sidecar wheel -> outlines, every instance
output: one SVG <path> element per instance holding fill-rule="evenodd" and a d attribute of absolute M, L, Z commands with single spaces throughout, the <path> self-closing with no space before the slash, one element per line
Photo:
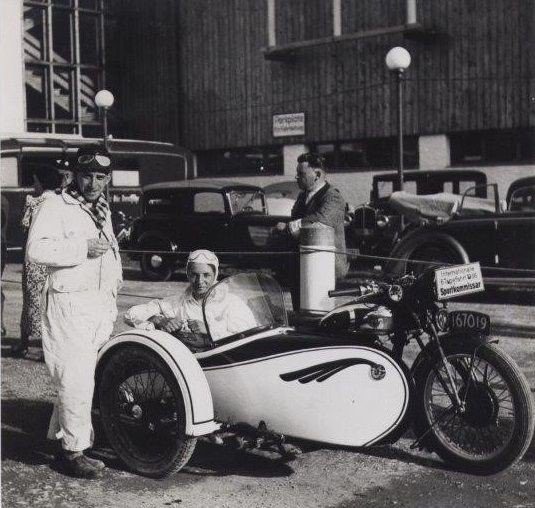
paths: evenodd
<path fill-rule="evenodd" d="M 148 477 L 161 478 L 177 472 L 187 463 L 193 452 L 196 444 L 196 438 L 185 436 L 185 426 L 186 418 L 182 393 L 171 371 L 157 355 L 149 350 L 138 346 L 129 346 L 112 353 L 107 359 L 100 376 L 98 388 L 102 424 L 109 442 L 119 456 L 130 470 Z"/>
<path fill-rule="evenodd" d="M 534 428 L 534 416 L 529 383 L 510 356 L 492 344 L 486 344 L 479 347 L 474 354 L 474 348 L 469 346 L 444 346 L 445 353 L 452 368 L 452 375 L 461 399 L 466 404 L 463 413 L 455 408 L 440 379 L 445 379 L 445 369 L 437 353 L 415 372 L 416 396 L 415 430 L 418 436 L 424 436 L 421 443 L 435 452 L 446 461 L 467 472 L 479 474 L 493 474 L 503 470 L 520 460 L 530 445 Z M 471 355 L 474 355 L 474 367 L 470 376 Z"/>

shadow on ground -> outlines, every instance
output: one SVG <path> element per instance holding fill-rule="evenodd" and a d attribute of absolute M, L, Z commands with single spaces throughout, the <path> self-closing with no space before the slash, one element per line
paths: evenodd
<path fill-rule="evenodd" d="M 23 399 L 2 400 L 1 406 L 2 414 L 2 460 L 11 460 L 31 465 L 39 465 L 49 463 L 57 450 L 54 443 L 46 439 L 47 426 L 52 410 L 52 404 L 47 402 Z"/>

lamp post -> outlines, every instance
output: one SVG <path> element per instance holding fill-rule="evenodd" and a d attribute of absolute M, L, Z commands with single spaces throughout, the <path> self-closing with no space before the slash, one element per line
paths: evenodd
<path fill-rule="evenodd" d="M 102 113 L 103 133 L 104 148 L 107 150 L 108 148 L 108 138 L 107 115 L 107 110 L 113 105 L 114 101 L 114 96 L 110 91 L 103 89 L 98 92 L 95 96 L 95 103 Z"/>
<path fill-rule="evenodd" d="M 386 65 L 390 71 L 395 72 L 397 85 L 397 115 L 398 155 L 398 168 L 399 190 L 403 190 L 404 184 L 404 178 L 403 173 L 404 169 L 403 154 L 403 78 L 404 72 L 409 66 L 411 62 L 411 57 L 409 52 L 402 47 L 393 47 L 387 54 L 385 59 Z"/>

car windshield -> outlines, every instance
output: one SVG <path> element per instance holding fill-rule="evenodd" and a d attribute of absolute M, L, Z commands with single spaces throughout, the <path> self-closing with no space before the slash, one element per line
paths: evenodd
<path fill-rule="evenodd" d="M 246 213 L 267 214 L 266 210 L 265 197 L 263 192 L 259 190 L 233 190 L 229 192 L 229 199 L 231 207 L 231 211 L 233 215 Z"/>
<path fill-rule="evenodd" d="M 263 274 L 243 273 L 226 278 L 212 288 L 203 303 L 203 312 L 205 319 L 208 333 L 214 343 L 221 341 L 230 337 L 238 337 L 251 334 L 262 330 L 284 326 L 288 324 L 282 291 L 279 285 L 272 277 Z"/>

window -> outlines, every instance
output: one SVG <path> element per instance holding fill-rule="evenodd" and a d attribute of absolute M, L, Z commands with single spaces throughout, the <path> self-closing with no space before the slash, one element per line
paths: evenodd
<path fill-rule="evenodd" d="M 195 194 L 194 199 L 194 213 L 210 213 L 225 214 L 225 206 L 224 199 L 222 194 L 218 192 L 200 192 Z"/>
<path fill-rule="evenodd" d="M 191 213 L 191 201 L 187 198 L 190 197 L 180 192 L 177 192 L 171 189 L 163 189 L 161 190 L 154 190 L 146 193 L 144 199 L 144 214 L 154 214 L 179 215 L 187 213 Z"/>
<path fill-rule="evenodd" d="M 244 213 L 256 213 L 265 214 L 266 210 L 265 202 L 263 193 L 259 191 L 242 191 L 234 190 L 229 193 L 229 200 L 232 214 L 234 215 Z"/>
<path fill-rule="evenodd" d="M 324 156 L 327 168 L 334 171 L 344 171 L 365 170 L 381 168 L 397 168 L 397 138 L 378 138 L 352 141 L 341 141 L 324 144 L 320 143 L 311 145 L 311 150 L 319 153 Z M 405 168 L 417 168 L 419 164 L 418 151 L 418 140 L 416 136 L 404 137 L 404 162 Z"/>
<path fill-rule="evenodd" d="M 517 130 L 485 131 L 454 133 L 450 134 L 451 157 L 452 165 L 459 165 L 493 163 L 522 162 L 529 162 L 535 160 L 535 129 L 519 129 Z"/>
<path fill-rule="evenodd" d="M 199 176 L 235 176 L 274 175 L 283 173 L 283 156 L 281 147 L 252 147 L 248 148 L 217 150 L 202 152 L 198 154 L 198 172 Z"/>
<path fill-rule="evenodd" d="M 16 157 L 4 157 L 1 159 L 0 182 L 0 187 L 4 188 L 7 187 L 18 187 L 18 161 Z"/>
<path fill-rule="evenodd" d="M 532 185 L 519 188 L 514 190 L 510 198 L 509 205 L 509 211 L 535 211 L 535 186 Z"/>
<path fill-rule="evenodd" d="M 35 132 L 79 133 L 89 132 L 101 136 L 97 109 L 94 103 L 94 96 L 103 85 L 104 72 L 103 67 L 103 34 L 101 29 L 103 18 L 103 0 L 40 0 L 38 4 L 31 0 L 24 0 L 24 46 L 27 130 Z"/>
<path fill-rule="evenodd" d="M 139 178 L 139 171 L 117 170 L 112 170 L 112 185 L 115 187 L 121 186 L 132 187 L 139 186 L 140 179 Z"/>

